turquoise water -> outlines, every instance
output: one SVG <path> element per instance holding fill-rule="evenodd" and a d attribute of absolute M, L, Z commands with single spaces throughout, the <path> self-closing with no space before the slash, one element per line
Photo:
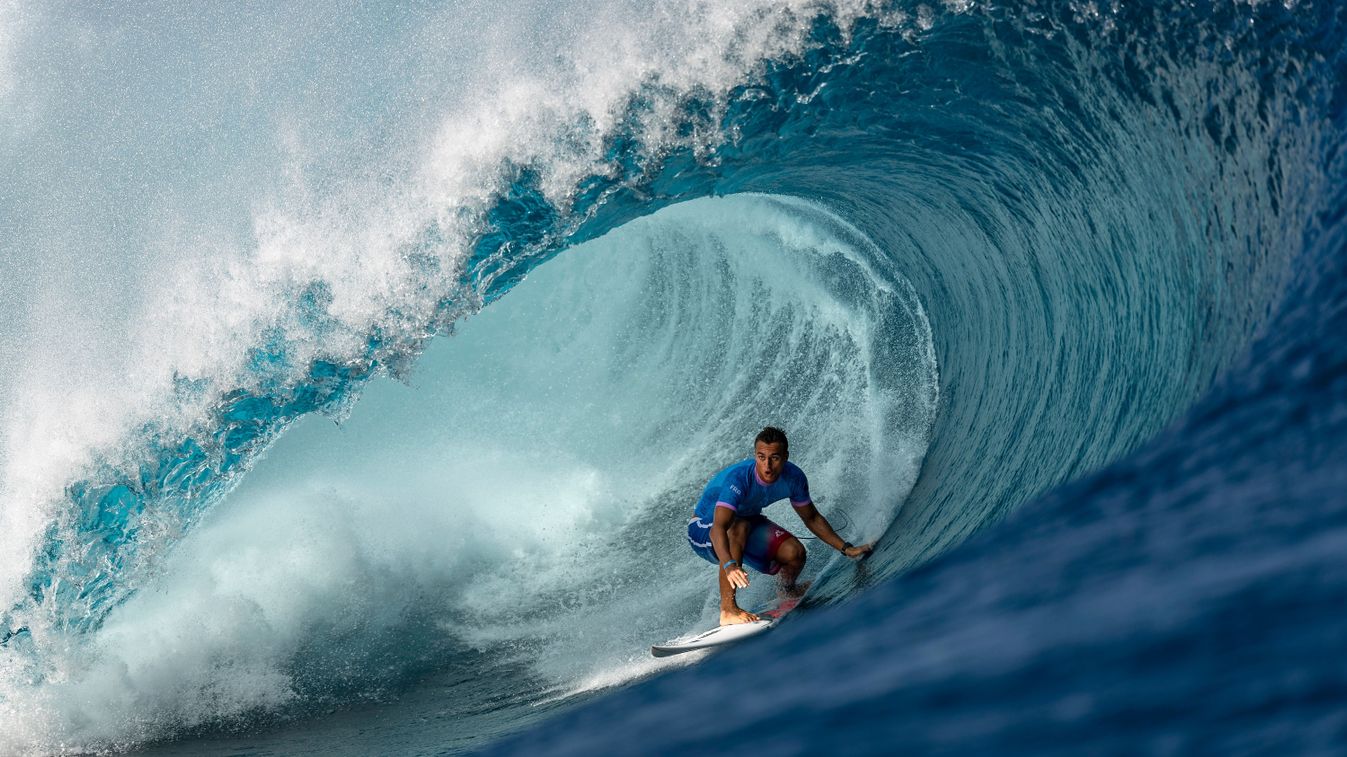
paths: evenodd
<path fill-rule="evenodd" d="M 1332 724 L 1308 703 L 1341 702 L 1341 681 L 1306 673 L 1334 631 L 1337 412 L 1341 19 L 1328 4 L 1161 6 L 799 3 L 715 7 L 417 5 L 387 12 L 315 5 L 253 18 L 221 9 L 120 15 L 10 5 L 0 48 L 5 237 L 0 538 L 0 747 L 27 753 L 92 750 L 439 753 L 481 747 L 536 721 L 547 723 L 504 748 L 580 751 L 643 739 L 654 749 L 749 741 L 770 726 L 786 747 L 812 751 L 844 728 L 865 752 L 894 747 L 1038 750 L 1046 743 L 1165 751 L 1206 742 L 1233 749 L 1333 744 Z M 858 568 L 811 546 L 814 606 L 759 645 L 676 672 L 648 658 L 647 645 L 711 619 L 710 580 L 681 543 L 681 519 L 709 473 L 738 457 L 764 423 L 784 425 L 823 509 L 844 513 L 852 541 L 878 539 L 877 555 Z M 747 703 L 723 734 L 653 726 L 770 659 L 803 671 L 849 670 L 866 685 L 814 690 L 807 719 Z M 1212 679 L 1227 693 L 1190 717 L 1176 712 Z M 1212 667 L 1243 652 L 1257 657 L 1235 672 Z"/>

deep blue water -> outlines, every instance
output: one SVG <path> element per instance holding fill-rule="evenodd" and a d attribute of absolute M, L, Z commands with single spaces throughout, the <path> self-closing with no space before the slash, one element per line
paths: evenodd
<path fill-rule="evenodd" d="M 414 54 L 418 77 L 351 71 L 362 87 L 339 117 L 369 132 L 302 163 L 305 192 L 219 203 L 224 225 L 253 213 L 236 274 L 264 303 L 237 340 L 220 347 L 212 330 L 169 331 L 172 340 L 215 345 L 207 360 L 174 357 L 167 391 L 136 393 L 121 429 L 53 475 L 60 497 L 29 501 L 9 429 L 5 514 L 42 512 L 32 541 L 7 543 L 0 705 L 12 752 L 149 748 L 152 752 L 385 753 L 652 751 L 1198 753 L 1334 753 L 1347 744 L 1347 674 L 1334 662 L 1345 628 L 1347 345 L 1344 341 L 1344 12 L 1333 3 L 1042 4 L 1006 8 L 982 3 L 868 9 L 764 5 L 717 49 L 758 63 L 687 85 L 666 49 L 601 112 L 525 98 L 531 142 L 472 152 L 458 146 L 511 127 L 476 122 L 429 128 L 424 95 L 459 80 Z M 713 578 L 679 541 L 684 514 L 709 473 L 738 455 L 764 423 L 785 425 L 824 513 L 842 511 L 852 541 L 877 539 L 873 557 L 850 565 L 811 543 L 811 603 L 765 638 L 685 666 L 648 661 L 648 644 L 708 621 Z M 368 54 L 432 43 L 437 24 L 461 28 L 472 14 L 418 9 L 341 39 Z M 193 311 L 224 324 L 252 301 L 224 299 Z M 4 212 L 40 207 L 46 195 L 32 188 Z M 4 396 L 15 408 L 36 405 L 15 380 Z M 204 175 L 247 161 L 208 155 Z M 661 22 L 697 30 L 706 13 Z M 575 81 L 611 88 L 595 67 Z M 507 86 L 471 94 L 514 102 Z M 314 81 L 347 80 L 315 64 Z M 762 44 L 764 29 L 791 43 Z"/>

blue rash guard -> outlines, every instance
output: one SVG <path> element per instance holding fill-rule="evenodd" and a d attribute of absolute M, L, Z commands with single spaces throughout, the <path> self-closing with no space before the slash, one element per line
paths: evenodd
<path fill-rule="evenodd" d="M 725 507 L 735 512 L 738 517 L 747 518 L 758 515 L 768 505 L 782 499 L 789 499 L 793 506 L 802 507 L 812 503 L 809 493 L 807 477 L 799 467 L 787 460 L 781 474 L 772 485 L 764 484 L 758 477 L 754 460 L 750 458 L 726 467 L 714 476 L 705 489 L 693 512 L 697 518 L 709 523 L 713 520 L 715 507 Z"/>

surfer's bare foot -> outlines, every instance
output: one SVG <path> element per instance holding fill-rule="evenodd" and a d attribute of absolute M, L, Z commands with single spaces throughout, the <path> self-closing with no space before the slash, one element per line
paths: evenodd
<path fill-rule="evenodd" d="M 752 622 L 759 620 L 758 616 L 736 607 L 730 608 L 722 608 L 720 614 L 720 625 L 728 625 Z"/>

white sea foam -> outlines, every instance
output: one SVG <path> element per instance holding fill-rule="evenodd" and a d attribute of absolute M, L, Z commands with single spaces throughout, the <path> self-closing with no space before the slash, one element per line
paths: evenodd
<path fill-rule="evenodd" d="M 15 76 L 12 60 L 15 33 L 19 23 L 19 14 L 15 3 L 10 0 L 0 3 L 0 104 L 4 101 L 14 85 L 13 81 Z"/>

